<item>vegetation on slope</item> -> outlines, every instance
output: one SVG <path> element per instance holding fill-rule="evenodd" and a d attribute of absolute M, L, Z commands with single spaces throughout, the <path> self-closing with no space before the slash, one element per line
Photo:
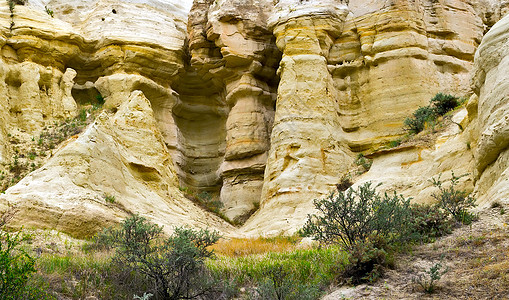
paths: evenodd
<path fill-rule="evenodd" d="M 76 117 L 64 120 L 44 127 L 38 136 L 33 136 L 27 140 L 21 135 L 8 135 L 9 141 L 13 147 L 14 151 L 14 155 L 8 164 L 4 166 L 0 166 L 0 192 L 4 192 L 8 188 L 14 185 L 31 172 L 43 165 L 46 161 L 52 155 L 52 151 L 68 139 L 81 133 L 85 127 L 92 123 L 99 112 L 102 104 L 95 104 L 81 109 Z"/>

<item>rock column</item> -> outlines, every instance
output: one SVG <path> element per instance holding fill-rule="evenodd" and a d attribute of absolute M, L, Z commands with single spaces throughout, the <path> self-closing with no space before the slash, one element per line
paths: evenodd
<path fill-rule="evenodd" d="M 352 155 L 344 144 L 338 113 L 337 93 L 327 66 L 327 57 L 334 39 L 341 34 L 343 22 L 347 13 L 347 7 L 336 1 L 314 1 L 303 3 L 299 1 L 286 1 L 277 5 L 276 12 L 269 22 L 277 39 L 276 44 L 283 54 L 279 69 L 280 76 L 275 117 L 271 138 L 271 147 L 265 173 L 265 182 L 262 193 L 262 208 L 246 225 L 246 230 L 262 230 L 267 234 L 275 234 L 286 228 L 299 228 L 304 222 L 308 213 L 312 211 L 312 200 L 330 191 L 340 176 L 352 162 Z"/>
<path fill-rule="evenodd" d="M 231 109 L 226 122 L 226 139 L 225 160 L 220 169 L 220 173 L 223 181 L 220 197 L 224 205 L 225 214 L 232 219 L 245 214 L 255 207 L 255 203 L 259 202 L 263 181 L 263 177 L 269 144 L 270 130 L 273 118 L 273 105 L 272 96 L 266 83 L 256 79 L 251 72 L 246 72 L 239 79 L 226 86 L 227 94 L 226 99 Z"/>

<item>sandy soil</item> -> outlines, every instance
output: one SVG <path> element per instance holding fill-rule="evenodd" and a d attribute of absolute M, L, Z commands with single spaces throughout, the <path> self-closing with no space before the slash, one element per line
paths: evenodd
<path fill-rule="evenodd" d="M 480 219 L 471 225 L 458 228 L 450 235 L 440 238 L 436 242 L 416 247 L 409 253 L 399 255 L 396 259 L 396 269 L 388 270 L 382 279 L 371 285 L 365 284 L 353 287 L 340 287 L 326 296 L 321 300 L 346 299 L 509 299 L 509 207 L 495 207 L 479 212 Z M 433 265 L 440 262 L 442 256 L 443 269 L 448 271 L 436 282 L 436 290 L 431 294 L 425 293 L 422 287 L 413 279 L 426 272 Z"/>

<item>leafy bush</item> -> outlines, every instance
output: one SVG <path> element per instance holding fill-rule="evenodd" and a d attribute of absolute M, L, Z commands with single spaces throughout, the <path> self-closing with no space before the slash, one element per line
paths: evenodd
<path fill-rule="evenodd" d="M 476 216 L 467 210 L 476 206 L 475 199 L 468 194 L 465 190 L 456 190 L 455 186 L 458 184 L 460 178 L 469 175 L 465 174 L 456 177 L 453 171 L 451 171 L 451 175 L 450 184 L 448 188 L 444 187 L 441 179 L 441 174 L 435 179 L 433 177 L 431 181 L 435 187 L 438 187 L 440 192 L 432 195 L 438 202 L 438 206 L 454 217 L 455 220 L 467 225 L 476 220 Z"/>
<path fill-rule="evenodd" d="M 402 230 L 410 217 L 410 199 L 406 199 L 402 196 L 395 193 L 391 196 L 386 193 L 382 196 L 376 192 L 376 188 L 368 182 L 356 189 L 351 188 L 344 192 L 332 193 L 325 199 L 314 200 L 314 205 L 321 215 L 309 215 L 306 223 L 302 230 L 305 235 L 312 236 L 317 240 L 324 243 L 335 244 L 339 243 L 344 245 L 346 249 L 350 250 L 354 249 L 357 243 L 364 244 L 375 235 L 392 244 L 405 236 Z"/>
<path fill-rule="evenodd" d="M 14 234 L 2 231 L 0 233 L 0 299 L 35 299 L 24 294 L 27 292 L 27 283 L 32 273 L 36 272 L 35 265 L 35 261 L 33 258 L 20 248 L 21 244 L 29 238 L 20 231 Z"/>
<path fill-rule="evenodd" d="M 404 124 L 407 130 L 412 134 L 416 134 L 424 130 L 426 123 L 431 123 L 435 121 L 438 117 L 443 115 L 457 107 L 460 103 L 457 97 L 448 94 L 438 93 L 430 100 L 430 106 L 420 107 L 414 112 L 412 117 L 407 118 L 404 120 Z"/>
<path fill-rule="evenodd" d="M 346 265 L 344 270 L 341 274 L 343 278 L 348 278 L 349 283 L 354 284 L 359 284 L 365 282 L 374 282 L 383 275 L 384 268 L 388 266 L 388 253 L 385 249 L 384 245 L 377 245 L 371 241 L 367 241 L 362 243 L 358 243 L 354 245 L 353 249 L 350 250 L 350 254 L 347 265 Z"/>
<path fill-rule="evenodd" d="M 452 110 L 458 106 L 459 104 L 458 98 L 449 94 L 437 93 L 430 101 L 430 105 L 433 109 L 435 115 L 440 116 L 441 116 Z"/>
<path fill-rule="evenodd" d="M 420 107 L 413 113 L 413 117 L 407 118 L 404 120 L 404 124 L 409 132 L 413 134 L 416 134 L 424 130 L 425 124 L 435 118 L 434 111 L 430 106 L 426 106 L 424 107 Z"/>
<path fill-rule="evenodd" d="M 204 264 L 205 259 L 213 256 L 213 252 L 207 249 L 220 238 L 216 233 L 205 230 L 196 231 L 186 228 L 176 228 L 174 234 L 164 240 L 162 236 L 162 227 L 149 223 L 145 218 L 135 215 L 124 220 L 120 229 L 112 234 L 116 244 L 115 261 L 130 267 L 135 271 L 145 275 L 154 281 L 156 288 L 156 293 L 163 299 L 199 299 L 217 292 Z"/>
<path fill-rule="evenodd" d="M 411 232 L 410 238 L 416 241 L 428 242 L 432 241 L 436 238 L 450 233 L 453 225 L 446 212 L 442 211 L 437 205 L 421 205 L 413 204 L 411 208 Z"/>
<path fill-rule="evenodd" d="M 362 166 L 364 169 L 364 171 L 368 171 L 371 167 L 373 161 L 372 160 L 372 159 L 367 158 L 361 153 L 359 153 L 355 162 L 358 166 Z"/>

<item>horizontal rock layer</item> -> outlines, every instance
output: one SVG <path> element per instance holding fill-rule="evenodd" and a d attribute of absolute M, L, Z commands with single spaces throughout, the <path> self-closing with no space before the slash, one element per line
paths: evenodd
<path fill-rule="evenodd" d="M 367 181 L 384 182 L 383 190 L 396 189 L 420 202 L 429 202 L 432 190 L 428 179 L 444 172 L 473 173 L 462 181 L 462 187 L 475 190 L 482 203 L 506 197 L 507 144 L 506 74 L 507 18 L 494 25 L 508 10 L 508 1 L 476 0 L 472 1 L 292 0 L 195 0 L 189 13 L 190 1 L 156 0 L 88 0 L 82 1 L 32 0 L 26 5 L 16 5 L 11 13 L 6 2 L 0 3 L 0 162 L 4 171 L 19 150 L 9 140 L 13 135 L 32 140 L 46 126 L 76 116 L 84 105 L 97 103 L 98 94 L 105 98 L 104 114 L 80 136 L 71 139 L 53 153 L 51 160 L 1 196 L 2 211 L 11 206 L 19 211 L 13 223 L 56 228 L 82 237 L 137 211 L 161 224 L 209 226 L 232 235 L 232 228 L 184 198 L 205 195 L 202 200 L 221 201 L 226 217 L 247 224 L 236 233 L 254 235 L 297 231 L 313 208 L 312 200 L 329 193 L 360 152 L 371 152 L 387 142 L 405 134 L 402 121 L 439 91 L 464 96 L 476 92 L 465 109 L 456 113 L 452 120 L 463 126 L 450 125 L 431 147 L 405 147 L 378 153 L 371 170 L 359 178 L 358 184 Z M 106 194 L 115 196 L 116 204 L 104 202 Z M 54 11 L 54 17 L 45 12 L 45 6 Z M 483 35 L 490 29 L 476 54 Z M 473 83 L 468 82 L 474 65 Z"/>

